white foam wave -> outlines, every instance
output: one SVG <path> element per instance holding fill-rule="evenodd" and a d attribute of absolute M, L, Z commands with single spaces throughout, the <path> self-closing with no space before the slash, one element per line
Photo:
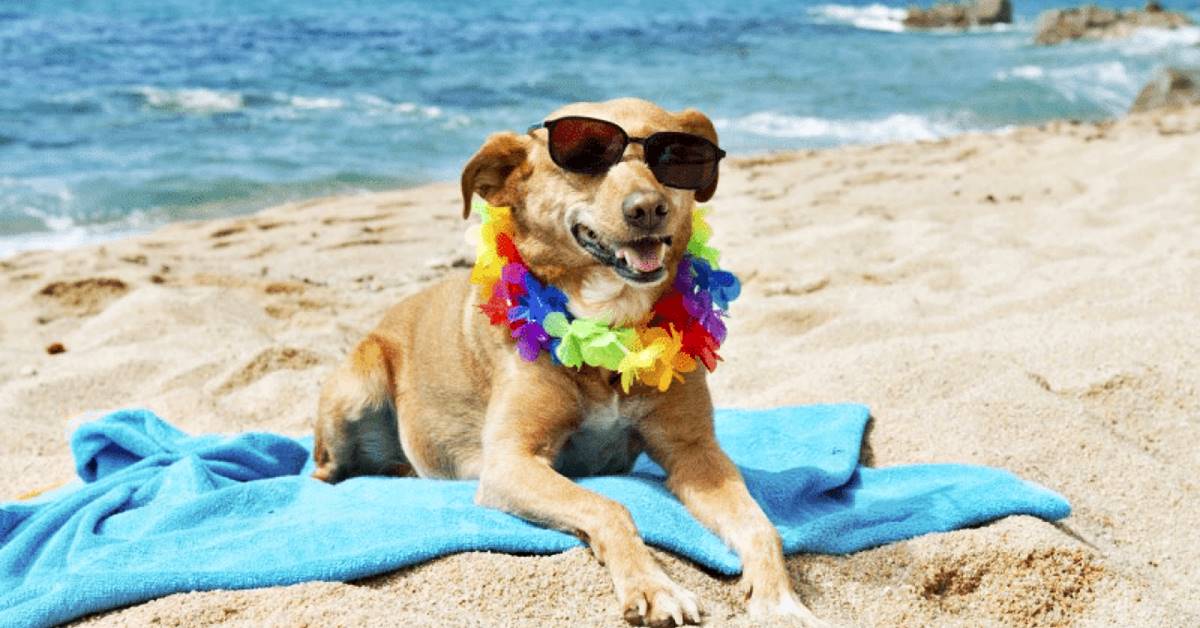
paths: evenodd
<path fill-rule="evenodd" d="M 275 92 L 266 97 L 266 103 L 252 98 L 247 102 L 247 96 L 239 92 L 194 88 L 168 90 L 149 86 L 141 86 L 132 90 L 143 99 L 145 106 L 156 109 L 192 114 L 206 114 L 225 113 L 244 110 L 248 108 L 265 110 L 267 114 L 278 118 L 293 119 L 304 115 L 306 111 L 336 110 L 349 109 L 371 115 L 396 115 L 427 120 L 442 119 L 447 120 L 453 117 L 439 107 L 411 102 L 394 101 L 372 94 L 357 94 L 350 98 L 315 95 L 303 95 Z M 460 124 L 461 120 L 452 123 Z"/>
<path fill-rule="evenodd" d="M 472 123 L 472 119 L 468 116 L 460 114 L 457 114 L 450 117 L 442 124 L 441 128 L 448 130 L 453 130 L 463 128 L 470 125 Z"/>
<path fill-rule="evenodd" d="M 883 118 L 860 120 L 844 120 L 789 115 L 772 112 L 760 112 L 736 119 L 720 119 L 715 122 L 719 128 L 768 137 L 794 139 L 831 140 L 838 143 L 878 143 L 934 139 L 965 131 L 961 126 L 952 123 L 936 121 L 923 116 L 901 113 L 893 114 Z"/>
<path fill-rule="evenodd" d="M 1070 102 L 1091 102 L 1111 113 L 1121 113 L 1125 111 L 1141 86 L 1142 81 L 1132 74 L 1124 63 L 1115 60 L 1106 62 L 1091 63 L 1074 66 L 1047 69 L 1039 66 L 1020 66 L 996 73 L 995 78 L 1002 81 L 1020 79 L 1045 85 Z"/>
<path fill-rule="evenodd" d="M 0 260 L 23 251 L 36 250 L 59 250 L 103 242 L 142 233 L 161 224 L 162 220 L 156 220 L 142 210 L 133 211 L 112 222 L 93 224 L 82 224 L 69 215 L 52 213 L 25 205 L 19 211 L 29 217 L 35 219 L 45 227 L 45 231 L 34 231 L 12 234 L 0 234 Z"/>
<path fill-rule="evenodd" d="M 142 211 L 132 211 L 114 221 L 98 223 L 79 218 L 75 193 L 65 181 L 49 177 L 20 178 L 14 177 L 0 177 L 0 258 L 8 257 L 22 251 L 37 249 L 57 250 L 111 239 L 143 231 L 160 223 Z"/>
<path fill-rule="evenodd" d="M 1021 79 L 1033 81 L 1045 77 L 1046 73 L 1045 69 L 1039 66 L 1033 65 L 1023 65 L 1015 67 L 1010 70 L 1003 70 L 996 73 L 995 78 L 1001 81 L 1005 81 L 1013 79 Z"/>
<path fill-rule="evenodd" d="M 1051 86 L 1070 101 L 1086 100 L 1098 103 L 1112 113 L 1124 113 L 1142 85 L 1132 76 L 1124 64 L 1118 61 L 1093 64 L 1050 72 Z"/>
<path fill-rule="evenodd" d="M 38 195 L 55 199 L 60 203 L 68 203 L 75 199 L 74 194 L 67 184 L 59 180 L 51 178 L 26 178 L 0 177 L 0 189 L 23 190 L 30 191 Z"/>
<path fill-rule="evenodd" d="M 907 13 L 905 9 L 887 6 L 879 3 L 862 6 L 856 5 L 824 4 L 809 8 L 809 14 L 820 23 L 829 23 L 848 24 L 860 29 L 890 32 L 900 32 L 904 30 L 903 21 Z"/>
<path fill-rule="evenodd" d="M 1130 55 L 1151 55 L 1183 48 L 1200 45 L 1200 26 L 1189 26 L 1176 29 L 1168 29 L 1146 28 L 1135 31 L 1127 38 L 1123 40 L 1117 40 L 1112 43 L 1123 52 Z"/>
<path fill-rule="evenodd" d="M 428 106 L 410 102 L 395 102 L 373 94 L 358 94 L 355 98 L 357 102 L 365 108 L 368 113 L 377 115 L 382 114 L 392 114 L 396 113 L 424 117 L 430 119 L 441 118 L 445 112 L 437 106 Z"/>
<path fill-rule="evenodd" d="M 42 223 L 50 232 L 59 233 L 64 233 L 72 230 L 77 227 L 76 221 L 67 215 L 56 215 L 28 206 L 21 207 L 21 213 Z"/>
<path fill-rule="evenodd" d="M 135 90 L 144 99 L 146 106 L 165 110 L 199 114 L 226 113 L 242 109 L 246 103 L 241 93 L 200 88 L 191 88 L 168 90 L 143 85 Z"/>
<path fill-rule="evenodd" d="M 299 109 L 315 110 L 324 109 L 339 109 L 344 106 L 344 102 L 340 99 L 336 98 L 318 97 L 290 96 L 287 102 L 293 107 Z"/>
<path fill-rule="evenodd" d="M 24 251 L 39 250 L 61 250 L 118 239 L 139 233 L 145 230 L 126 227 L 98 230 L 76 225 L 62 231 L 23 233 L 18 235 L 0 235 L 0 259 L 10 257 Z"/>

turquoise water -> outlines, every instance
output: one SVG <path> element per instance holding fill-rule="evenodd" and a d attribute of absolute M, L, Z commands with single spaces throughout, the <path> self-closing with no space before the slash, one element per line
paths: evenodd
<path fill-rule="evenodd" d="M 170 220 L 226 215 L 300 197 L 403 186 L 455 178 L 465 160 L 491 130 L 524 128 L 564 102 L 637 95 L 676 109 L 695 105 L 715 119 L 724 145 L 731 153 L 932 138 L 969 130 L 992 130 L 1059 117 L 1094 119 L 1122 114 L 1156 69 L 1167 64 L 1200 65 L 1200 29 L 1143 33 L 1128 41 L 1039 48 L 1029 44 L 1038 12 L 1067 2 L 1016 0 L 1016 25 L 961 34 L 899 32 L 904 3 L 724 0 L 702 4 L 476 2 L 469 5 L 363 0 L 339 3 L 310 0 L 271 2 L 128 0 L 121 2 L 12 2 L 0 4 L 0 256 L 23 248 L 64 245 L 148 228 Z M 1168 4 L 1200 17 L 1200 0 Z"/>

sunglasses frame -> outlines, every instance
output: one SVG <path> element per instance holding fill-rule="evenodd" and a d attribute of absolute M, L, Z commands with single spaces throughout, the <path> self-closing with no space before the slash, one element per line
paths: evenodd
<path fill-rule="evenodd" d="M 659 131 L 645 137 L 632 137 L 619 125 L 611 121 L 585 116 L 565 116 L 563 117 L 545 121 L 530 126 L 526 132 L 532 135 L 536 131 L 543 128 L 547 129 L 547 148 L 551 149 L 550 140 L 554 126 L 565 120 L 576 120 L 606 124 L 618 130 L 624 139 L 620 154 L 623 155 L 630 144 L 639 144 L 645 148 L 647 142 L 656 137 L 681 135 L 698 140 L 712 147 L 716 153 L 713 163 L 718 164 L 728 153 L 703 136 L 679 131 Z M 621 159 L 597 169 L 580 169 L 570 167 L 559 161 L 558 156 L 554 150 L 549 150 L 550 155 L 555 164 L 565 170 L 576 173 L 595 176 L 605 172 L 621 161 Z M 659 179 L 662 184 L 678 189 L 699 190 L 709 186 L 718 174 L 715 168 L 711 178 L 694 187 L 681 187 L 668 184 Z M 643 150 L 643 161 L 646 154 Z M 659 175 L 655 174 L 656 180 Z"/>

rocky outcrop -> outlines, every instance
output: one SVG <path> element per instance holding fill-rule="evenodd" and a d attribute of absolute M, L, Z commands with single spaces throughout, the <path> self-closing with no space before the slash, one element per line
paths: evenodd
<path fill-rule="evenodd" d="M 976 0 L 973 6 L 973 11 L 974 23 L 980 25 L 988 25 L 1002 23 L 1012 23 L 1013 19 L 1013 8 L 1010 0 Z"/>
<path fill-rule="evenodd" d="M 1127 37 L 1137 30 L 1145 28 L 1173 29 L 1193 24 L 1185 14 L 1163 10 L 1162 6 L 1152 0 L 1144 10 L 1119 11 L 1091 5 L 1075 8 L 1045 11 L 1039 18 L 1036 29 L 1035 42 L 1042 45 L 1051 45 L 1078 39 L 1117 39 Z"/>
<path fill-rule="evenodd" d="M 939 3 L 928 9 L 924 9 L 914 6 L 909 8 L 906 16 L 903 21 L 904 27 L 910 29 L 922 29 L 951 28 L 964 29 L 969 26 L 966 6 L 959 4 Z"/>
<path fill-rule="evenodd" d="M 1157 74 L 1141 91 L 1130 109 L 1131 114 L 1155 109 L 1193 105 L 1200 105 L 1200 70 L 1188 71 L 1172 68 L 1166 68 Z"/>
<path fill-rule="evenodd" d="M 969 3 L 952 3 L 940 2 L 928 9 L 913 6 L 909 8 L 903 23 L 907 29 L 936 29 L 940 28 L 965 29 L 973 26 L 1012 22 L 1012 5 L 1010 0 L 977 0 Z"/>

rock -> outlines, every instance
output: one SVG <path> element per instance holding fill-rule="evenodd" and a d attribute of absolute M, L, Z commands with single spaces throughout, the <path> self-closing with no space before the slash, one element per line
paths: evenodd
<path fill-rule="evenodd" d="M 922 9 L 918 7 L 910 7 L 903 23 L 906 28 L 919 29 L 950 28 L 964 29 L 970 26 L 966 7 L 958 4 L 939 3 L 928 9 Z"/>
<path fill-rule="evenodd" d="M 1012 22 L 1012 7 L 1011 0 L 977 0 L 967 4 L 939 2 L 927 10 L 916 6 L 910 6 L 903 23 L 906 28 L 915 29 L 934 29 L 938 28 L 965 29 L 973 26 Z"/>
<path fill-rule="evenodd" d="M 1142 28 L 1174 29 L 1192 24 L 1191 20 L 1184 14 L 1162 10 L 1162 6 L 1152 1 L 1145 10 L 1118 11 L 1091 5 L 1075 8 L 1049 10 L 1040 15 L 1036 26 L 1035 43 L 1043 45 L 1052 45 L 1071 40 L 1082 39 L 1094 40 L 1123 38 Z"/>
<path fill-rule="evenodd" d="M 1000 23 L 1012 23 L 1013 17 L 1013 8 L 1010 0 L 976 0 L 973 7 L 974 23 L 981 25 L 988 25 Z"/>
<path fill-rule="evenodd" d="M 1130 109 L 1131 114 L 1155 109 L 1186 106 L 1200 103 L 1200 71 L 1187 71 L 1174 68 L 1166 68 L 1158 73 L 1140 92 Z"/>

